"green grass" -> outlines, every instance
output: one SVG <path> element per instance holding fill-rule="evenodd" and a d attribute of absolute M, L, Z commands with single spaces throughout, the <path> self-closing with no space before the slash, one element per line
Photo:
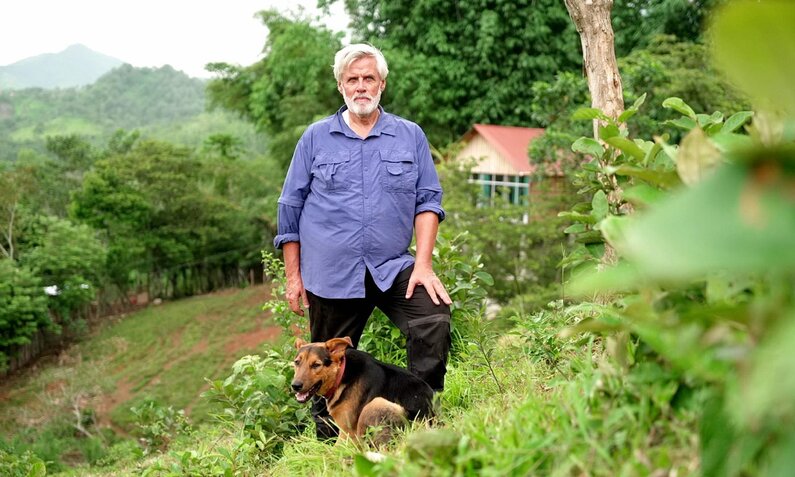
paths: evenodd
<path fill-rule="evenodd" d="M 362 456 L 367 449 L 349 443 L 335 446 L 316 441 L 311 426 L 298 436 L 253 435 L 243 431 L 240 416 L 232 415 L 231 425 L 208 419 L 193 433 L 177 437 L 166 452 L 142 456 L 129 439 L 99 446 L 89 439 L 77 439 L 81 447 L 62 446 L 65 418 L 51 421 L 47 442 L 35 441 L 41 456 L 82 454 L 77 467 L 49 466 L 47 470 L 65 475 L 119 476 L 134 475 L 215 475 L 227 470 L 237 476 L 273 475 L 454 476 L 604 476 L 695 475 L 699 472 L 698 411 L 701 405 L 699 389 L 687 389 L 667 367 L 647 361 L 622 371 L 608 358 L 600 339 L 566 340 L 556 334 L 568 320 L 552 310 L 532 317 L 518 317 L 511 331 L 482 340 L 490 366 L 473 347 L 461 346 L 449 365 L 445 390 L 440 396 L 440 412 L 435 423 L 416 423 L 382 451 L 387 460 L 375 465 Z M 129 406 L 148 396 L 179 408 L 207 409 L 207 398 L 199 398 L 205 377 L 230 375 L 229 337 L 263 326 L 258 304 L 264 290 L 250 290 L 191 299 L 150 308 L 107 327 L 77 348 L 84 358 L 72 367 L 46 368 L 27 383 L 28 397 L 42 396 L 41 389 L 61 380 L 114 393 L 119 382 L 129 386 L 132 398 L 114 409 L 113 424 L 130 429 Z M 260 439 L 285 439 L 272 453 L 258 451 Z"/>
<path fill-rule="evenodd" d="M 270 318 L 260 308 L 269 295 L 266 287 L 259 286 L 240 290 L 233 290 L 152 306 L 126 316 L 109 318 L 87 338 L 56 356 L 42 360 L 22 375 L 9 380 L 0 387 L 0 441 L 15 442 L 17 446 L 40 447 L 50 461 L 62 459 L 77 463 L 86 460 L 94 450 L 85 448 L 84 438 L 73 428 L 75 404 L 83 414 L 96 414 L 100 426 L 110 426 L 120 436 L 130 435 L 135 429 L 130 408 L 150 397 L 163 405 L 189 410 L 191 421 L 198 423 L 208 421 L 211 404 L 200 396 L 207 388 L 205 379 L 218 379 L 227 375 L 230 365 L 240 357 L 257 352 L 263 340 L 272 342 L 279 338 L 280 328 L 273 328 Z M 105 439 L 107 445 L 114 439 Z"/>

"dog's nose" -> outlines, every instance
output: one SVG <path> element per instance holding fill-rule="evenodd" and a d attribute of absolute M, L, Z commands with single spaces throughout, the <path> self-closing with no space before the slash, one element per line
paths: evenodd
<path fill-rule="evenodd" d="M 295 391 L 299 391 L 303 388 L 303 384 L 300 382 L 293 382 L 291 385 L 292 389 Z"/>

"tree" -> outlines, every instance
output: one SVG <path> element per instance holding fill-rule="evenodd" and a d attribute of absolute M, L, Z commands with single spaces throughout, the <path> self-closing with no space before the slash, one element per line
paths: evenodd
<path fill-rule="evenodd" d="M 566 6 L 580 36 L 582 47 L 585 71 L 591 96 L 591 106 L 612 118 L 617 118 L 624 110 L 623 94 L 621 80 L 617 65 L 614 44 L 614 35 L 610 16 L 613 5 L 613 0 L 565 0 Z M 594 136 L 598 139 L 598 121 L 594 119 Z"/>
<path fill-rule="evenodd" d="M 432 143 L 442 146 L 456 140 L 475 123 L 515 125 L 535 125 L 526 89 L 535 81 L 552 80 L 559 71 L 580 71 L 582 61 L 577 48 L 577 36 L 560 0 L 488 1 L 423 0 L 419 1 L 349 0 L 345 2 L 357 39 L 371 42 L 383 50 L 390 65 L 390 77 L 383 101 L 388 110 L 417 122 L 423 127 Z M 326 6 L 335 0 L 319 2 Z"/>
<path fill-rule="evenodd" d="M 63 324 L 71 324 L 76 317 L 76 312 L 95 299 L 97 290 L 101 287 L 106 256 L 105 246 L 98 240 L 96 231 L 85 225 L 76 225 L 67 220 L 55 217 L 39 216 L 29 221 L 26 232 L 27 238 L 27 247 L 20 255 L 20 264 L 27 267 L 35 273 L 46 287 L 56 287 L 51 299 L 50 308 L 63 320 Z"/>
<path fill-rule="evenodd" d="M 726 0 L 615 0 L 612 16 L 612 24 L 615 34 L 615 47 L 617 56 L 623 57 L 636 50 L 648 47 L 656 36 L 662 35 L 674 37 L 678 42 L 687 42 L 702 43 L 707 16 Z"/>
<path fill-rule="evenodd" d="M 20 267 L 12 260 L 0 258 L 0 373 L 6 368 L 9 355 L 13 348 L 29 343 L 31 339 L 40 328 L 51 325 L 47 308 L 47 300 L 39 279 L 26 267 Z"/>
<path fill-rule="evenodd" d="M 314 26 L 310 20 L 299 18 L 289 19 L 270 9 L 259 14 L 269 31 L 262 60 L 248 67 L 243 67 L 222 63 L 209 64 L 207 69 L 221 76 L 208 84 L 207 91 L 212 106 L 219 106 L 235 112 L 249 120 L 268 135 L 268 151 L 285 170 L 289 163 L 296 143 L 307 126 L 312 122 L 335 111 L 342 102 L 330 67 L 335 53 L 341 48 L 340 36 L 322 27 Z"/>

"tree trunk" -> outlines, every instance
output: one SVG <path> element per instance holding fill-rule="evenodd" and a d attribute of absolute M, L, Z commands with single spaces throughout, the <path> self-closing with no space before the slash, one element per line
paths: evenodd
<path fill-rule="evenodd" d="M 611 12 L 614 0 L 564 0 L 569 14 L 572 19 L 581 38 L 585 71 L 592 100 L 592 107 L 602 110 L 605 114 L 616 119 L 624 110 L 623 94 L 621 80 L 616 61 L 614 43 L 614 34 L 611 22 Z M 594 136 L 598 141 L 598 122 L 594 120 Z"/>
<path fill-rule="evenodd" d="M 608 116 L 617 119 L 624 110 L 623 91 L 615 55 L 614 36 L 611 21 L 611 12 L 614 0 L 563 0 L 581 38 L 585 71 L 592 100 L 591 106 L 602 111 Z M 601 181 L 605 184 L 608 191 L 608 200 L 614 208 L 618 208 L 623 194 L 615 176 L 611 174 L 602 177 Z M 617 262 L 616 251 L 605 242 L 605 251 L 601 265 L 611 265 Z M 599 119 L 593 121 L 594 138 L 599 141 Z"/>

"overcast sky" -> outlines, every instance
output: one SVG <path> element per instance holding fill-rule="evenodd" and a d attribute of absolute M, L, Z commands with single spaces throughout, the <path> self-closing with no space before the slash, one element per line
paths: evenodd
<path fill-rule="evenodd" d="M 157 67 L 167 64 L 192 76 L 209 77 L 203 68 L 206 63 L 218 61 L 248 65 L 258 60 L 268 32 L 260 20 L 254 17 L 256 12 L 270 8 L 286 11 L 303 5 L 309 15 L 317 15 L 316 0 L 146 0 L 128 1 L 106 0 L 0 0 L 0 66 L 43 53 L 56 53 L 73 44 L 80 43 L 94 50 L 140 67 Z M 320 19 L 333 31 L 345 31 L 348 21 L 340 1 L 335 4 L 330 16 Z"/>

